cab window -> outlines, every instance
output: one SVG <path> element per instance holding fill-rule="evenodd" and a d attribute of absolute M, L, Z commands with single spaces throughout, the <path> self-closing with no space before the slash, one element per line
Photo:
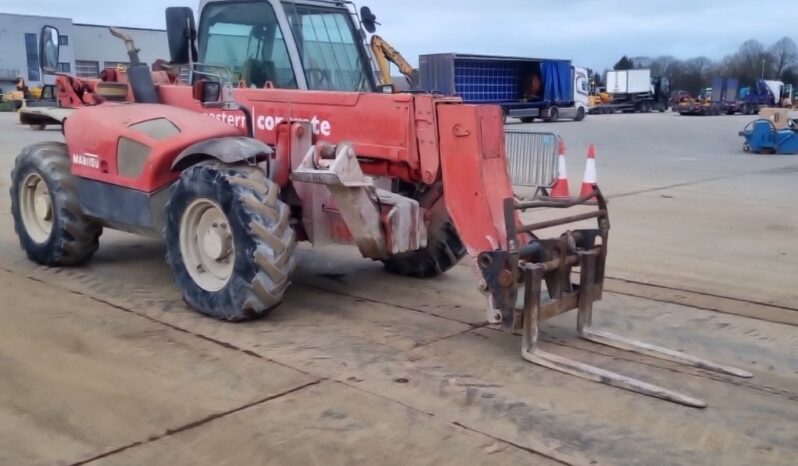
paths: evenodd
<path fill-rule="evenodd" d="M 283 3 L 300 55 L 309 88 L 319 90 L 352 91 L 369 91 L 373 88 L 372 83 L 370 63 L 362 51 L 360 36 L 353 25 L 348 10 L 341 8 L 333 8 L 309 5 L 297 5 L 293 2 L 287 1 Z"/>
<path fill-rule="evenodd" d="M 215 66 L 226 68 L 229 72 L 229 79 L 237 85 L 260 88 L 270 85 L 279 88 L 298 88 L 289 57 L 286 44 L 272 7 L 266 2 L 251 2 L 235 2 L 211 3 L 204 9 L 200 25 L 199 40 L 199 62 L 206 66 L 203 71 L 212 72 Z"/>

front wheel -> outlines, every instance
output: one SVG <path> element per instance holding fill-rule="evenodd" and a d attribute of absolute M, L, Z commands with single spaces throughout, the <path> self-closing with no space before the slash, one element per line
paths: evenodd
<path fill-rule="evenodd" d="M 279 199 L 279 187 L 271 181 L 257 167 L 224 165 L 219 163 L 208 163 L 191 167 L 182 173 L 172 192 L 167 211 L 166 239 L 167 243 L 167 259 L 172 269 L 176 285 L 182 290 L 185 301 L 201 313 L 220 319 L 234 321 L 262 316 L 279 304 L 290 283 L 289 277 L 296 265 L 295 248 L 295 233 L 290 225 L 290 208 Z"/>
<path fill-rule="evenodd" d="M 438 276 L 455 266 L 466 255 L 466 250 L 449 216 L 445 206 L 444 197 L 439 197 L 430 210 L 430 222 L 428 226 L 428 239 L 426 248 L 397 255 L 384 260 L 383 261 L 386 270 L 391 273 L 419 278 L 426 278 Z"/>
<path fill-rule="evenodd" d="M 551 107 L 549 111 L 549 116 L 544 120 L 547 122 L 555 122 L 559 120 L 559 111 L 557 107 Z"/>
<path fill-rule="evenodd" d="M 580 107 L 577 111 L 574 121 L 578 121 L 577 122 L 584 120 L 585 116 L 585 109 L 582 107 Z"/>

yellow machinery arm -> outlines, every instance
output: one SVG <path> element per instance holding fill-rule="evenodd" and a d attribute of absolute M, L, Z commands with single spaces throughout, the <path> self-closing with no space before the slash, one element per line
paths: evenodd
<path fill-rule="evenodd" d="M 403 56 L 386 41 L 378 35 L 373 35 L 370 44 L 380 72 L 380 80 L 382 85 L 392 85 L 393 81 L 391 77 L 389 63 L 393 63 L 398 67 L 400 71 L 407 79 L 411 89 L 417 89 L 418 85 L 418 73 L 407 61 Z"/>

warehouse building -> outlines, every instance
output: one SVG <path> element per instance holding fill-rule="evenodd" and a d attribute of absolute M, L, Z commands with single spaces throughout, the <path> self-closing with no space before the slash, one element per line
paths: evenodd
<path fill-rule="evenodd" d="M 71 18 L 63 18 L 0 13 L 0 90 L 11 90 L 18 75 L 25 78 L 29 86 L 37 86 L 42 84 L 42 77 L 39 68 L 39 50 L 38 37 L 42 27 L 48 25 L 56 27 L 60 34 L 60 62 L 58 66 L 59 71 L 81 77 L 96 77 L 102 68 L 128 64 L 128 57 L 123 43 L 111 35 L 107 26 L 74 23 Z M 150 64 L 159 58 L 168 59 L 169 55 L 166 33 L 164 30 L 120 27 L 134 38 L 137 46 L 141 50 L 140 57 L 145 63 Z M 52 77 L 47 81 L 52 84 Z"/>

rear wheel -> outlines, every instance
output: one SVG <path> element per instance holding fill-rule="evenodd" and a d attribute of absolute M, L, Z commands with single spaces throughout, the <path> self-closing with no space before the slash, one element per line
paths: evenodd
<path fill-rule="evenodd" d="M 574 121 L 578 121 L 577 122 L 584 120 L 585 116 L 585 109 L 582 107 L 580 107 L 577 111 Z"/>
<path fill-rule="evenodd" d="M 555 122 L 559 120 L 559 111 L 557 107 L 551 107 L 549 111 L 549 116 L 545 118 L 546 123 L 547 122 Z"/>
<path fill-rule="evenodd" d="M 383 261 L 386 271 L 395 274 L 420 278 L 426 278 L 440 275 L 455 266 L 466 255 L 466 250 L 446 210 L 444 198 L 440 196 L 434 203 L 430 211 L 430 222 L 428 226 L 428 239 L 426 248 L 397 255 Z"/>
<path fill-rule="evenodd" d="M 536 117 L 521 117 L 520 120 L 523 123 L 530 123 L 534 122 L 535 118 Z"/>
<path fill-rule="evenodd" d="M 290 282 L 289 277 L 296 265 L 295 248 L 295 234 L 290 225 L 290 208 L 279 199 L 279 187 L 267 178 L 262 171 L 254 167 L 210 163 L 194 166 L 184 171 L 173 189 L 167 209 L 166 239 L 167 243 L 167 259 L 172 269 L 176 284 L 182 290 L 185 301 L 201 313 L 220 319 L 233 321 L 262 316 L 279 304 Z"/>
<path fill-rule="evenodd" d="M 54 142 L 46 142 L 25 147 L 16 159 L 14 168 L 11 174 L 12 182 L 10 193 L 12 214 L 20 244 L 30 260 L 49 266 L 75 265 L 87 261 L 98 249 L 102 226 L 84 216 L 76 192 L 75 179 L 70 172 L 70 163 L 66 144 Z"/>

